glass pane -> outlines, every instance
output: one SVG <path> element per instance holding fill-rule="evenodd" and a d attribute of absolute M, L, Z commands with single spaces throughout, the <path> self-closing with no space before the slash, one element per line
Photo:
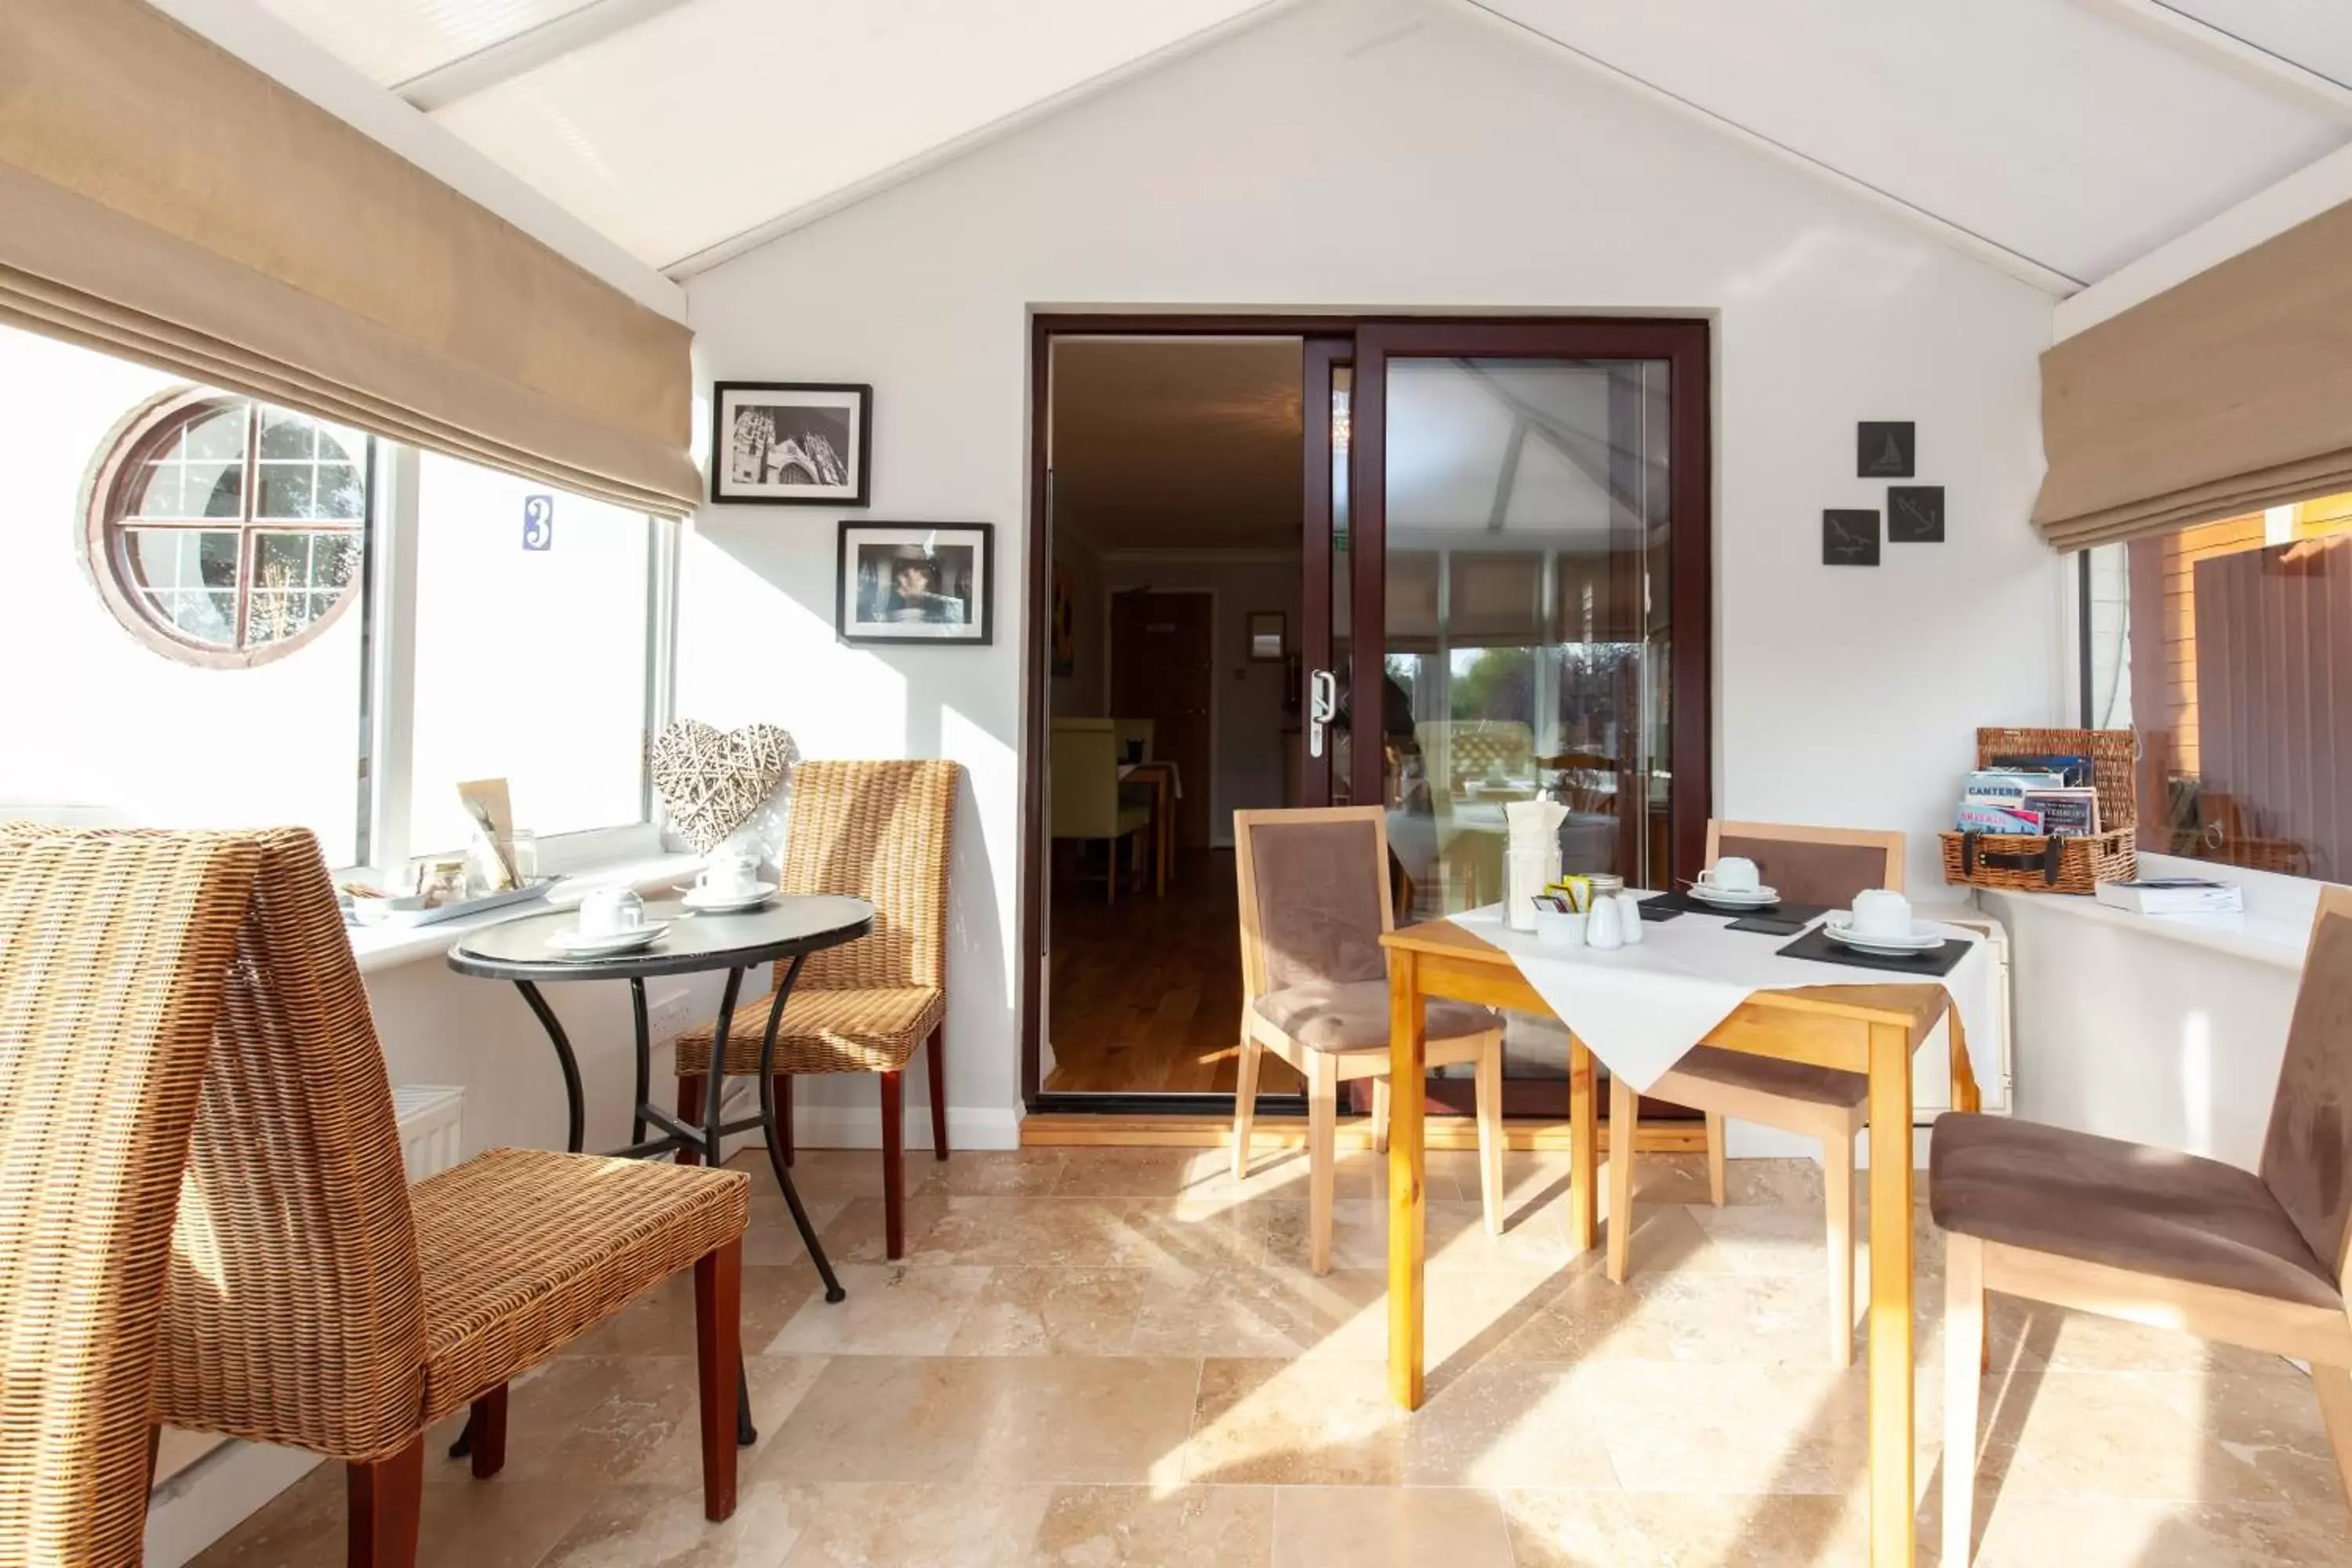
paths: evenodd
<path fill-rule="evenodd" d="M 147 465 L 131 510 L 132 515 L 154 518 L 177 518 L 188 515 L 183 505 L 183 479 L 184 466 L 175 461 L 156 461 Z"/>
<path fill-rule="evenodd" d="M 133 587 L 143 588 L 159 618 L 191 640 L 211 646 L 235 647 L 238 534 L 186 529 L 130 529 L 123 530 L 121 542 Z"/>
<path fill-rule="evenodd" d="M 258 458 L 265 459 L 310 459 L 317 454 L 316 425 L 305 416 L 280 410 L 266 408 L 261 412 Z"/>
<path fill-rule="evenodd" d="M 186 467 L 184 481 L 184 500 L 187 515 L 236 520 L 241 516 L 243 470 L 240 464 L 192 460 Z"/>
<path fill-rule="evenodd" d="M 182 455 L 190 459 L 241 463 L 244 454 L 247 410 L 241 403 L 194 421 L 184 428 Z"/>
<path fill-rule="evenodd" d="M 455 792 L 457 782 L 488 777 L 508 779 L 518 826 L 544 835 L 643 821 L 649 522 L 645 516 L 428 452 L 420 461 L 411 842 L 418 853 L 461 846 L 471 829 Z M 544 548 L 525 547 L 526 502 L 552 493 L 553 511 Z"/>
<path fill-rule="evenodd" d="M 315 516 L 313 491 L 314 468 L 309 463 L 282 463 L 265 461 L 257 465 L 259 500 L 256 514 L 260 519 L 308 520 Z"/>
<path fill-rule="evenodd" d="M 363 513 L 364 493 L 361 469 L 353 464 L 322 462 L 316 471 L 314 489 L 314 516 L 320 519 L 358 521 Z"/>
<path fill-rule="evenodd" d="M 270 533 L 257 534 L 255 576 L 247 619 L 247 642 L 251 647 L 287 639 L 304 630 L 334 606 L 343 591 L 355 584 L 361 545 L 356 533 Z"/>
<path fill-rule="evenodd" d="M 1392 847 L 1412 885 L 1412 914 L 1425 918 L 1501 898 L 1505 805 L 1548 795 L 1570 807 L 1560 838 L 1565 869 L 1617 871 L 1636 886 L 1665 885 L 1668 822 L 1665 427 L 1667 366 L 1662 362 L 1393 359 L 1387 373 L 1385 773 Z"/>
<path fill-rule="evenodd" d="M 2342 494 L 2192 528 L 2094 553 L 2090 622 L 2086 629 L 2095 720 L 2131 725 L 2139 739 L 2141 848 L 2335 881 L 2352 877 L 2352 728 L 2342 696 L 2352 663 L 2352 494 Z M 2126 659 L 2129 671 L 2118 680 L 2105 670 Z"/>

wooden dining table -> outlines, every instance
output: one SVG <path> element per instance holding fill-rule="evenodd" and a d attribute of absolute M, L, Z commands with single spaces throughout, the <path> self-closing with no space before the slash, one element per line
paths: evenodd
<path fill-rule="evenodd" d="M 1973 1111 L 1979 1101 L 1958 1011 L 1937 984 L 1896 983 L 1818 985 L 1755 991 L 1699 1043 L 1868 1075 L 1869 1081 L 1868 1561 L 1873 1568 L 1909 1568 L 1914 1563 L 1914 1391 L 1913 1056 L 1940 1021 L 1949 1018 L 1953 1106 Z M 1442 997 L 1545 1016 L 1552 1012 L 1508 954 L 1457 923 L 1439 919 L 1384 935 L 1391 986 L 1391 1115 L 1389 1146 L 1389 1384 L 1393 1400 L 1411 1410 L 1423 1402 L 1425 1207 L 1423 1128 L 1426 1066 L 1424 1003 Z M 1571 1033 L 1570 1052 L 1570 1244 L 1579 1252 L 1593 1247 L 1599 1220 L 1595 1063 L 1590 1047 Z"/>

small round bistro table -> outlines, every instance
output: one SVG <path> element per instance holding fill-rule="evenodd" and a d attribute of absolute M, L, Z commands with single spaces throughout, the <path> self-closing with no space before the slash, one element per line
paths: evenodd
<path fill-rule="evenodd" d="M 538 987 L 543 983 L 626 980 L 632 994 L 635 1065 L 631 1143 L 612 1152 L 617 1158 L 653 1158 L 691 1149 L 716 1168 L 724 1136 L 756 1128 L 761 1132 L 776 1179 L 831 1303 L 845 1297 L 790 1177 L 776 1115 L 772 1067 L 776 1034 L 791 993 L 808 954 L 863 938 L 874 928 L 875 910 L 862 900 L 835 896 L 784 895 L 758 910 L 738 914 L 697 914 L 675 900 L 648 900 L 646 921 L 669 922 L 663 935 L 645 948 L 601 958 L 567 958 L 546 945 L 551 933 L 576 926 L 576 912 L 568 910 L 518 919 L 469 933 L 448 951 L 446 961 L 458 974 L 512 982 L 550 1038 L 562 1076 L 568 1112 L 567 1150 L 580 1153 L 584 1142 L 584 1098 L 575 1054 L 565 1032 Z M 788 964 L 773 993 L 762 1037 L 757 1114 L 726 1123 L 717 1087 L 707 1096 L 704 1125 L 697 1129 L 649 1100 L 651 1040 L 646 984 L 647 978 L 724 970 L 726 977 L 711 1048 L 713 1063 L 722 1063 L 742 981 L 751 967 L 785 961 Z M 739 1436 L 747 1446 L 753 1438 L 747 1398 L 740 1403 Z M 647 1138 L 649 1123 L 660 1135 Z"/>

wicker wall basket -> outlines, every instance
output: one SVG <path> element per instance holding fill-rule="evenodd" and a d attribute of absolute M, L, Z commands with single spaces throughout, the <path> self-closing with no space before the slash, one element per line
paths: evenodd
<path fill-rule="evenodd" d="M 2137 807 L 2136 737 L 2132 731 L 2065 729 L 1983 728 L 1977 732 L 1977 766 L 1986 768 L 1997 755 L 2084 755 L 2093 762 L 2102 832 L 2090 836 L 2052 837 L 1946 832 L 1940 835 L 1946 882 L 2020 892 L 2091 894 L 2099 882 L 2131 879 L 2136 873 Z"/>

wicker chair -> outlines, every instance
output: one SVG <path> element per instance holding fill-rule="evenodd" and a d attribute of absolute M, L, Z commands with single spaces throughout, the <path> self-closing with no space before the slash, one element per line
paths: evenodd
<path fill-rule="evenodd" d="M 1849 1366 L 1853 1355 L 1855 1136 L 1867 1123 L 1868 1080 L 1864 1074 L 1784 1061 L 1738 1050 L 1700 1045 L 1687 1053 L 1648 1090 L 1655 1099 L 1701 1110 L 1705 1115 L 1711 1199 L 1717 1207 L 1726 1203 L 1725 1123 L 1732 1116 L 1817 1138 L 1823 1146 L 1830 1310 L 1830 1364 Z M 1710 866 L 1726 854 L 1754 859 L 1766 884 L 1794 902 L 1843 906 L 1865 889 L 1903 889 L 1906 839 L 1900 832 L 1709 821 L 1706 858 Z M 1623 1281 L 1630 1259 L 1633 1153 L 1639 1098 L 1622 1080 L 1612 1079 L 1610 1114 L 1609 1222 L 1606 1271 L 1612 1280 Z"/>
<path fill-rule="evenodd" d="M 792 1155 L 790 1075 L 869 1072 L 879 1074 L 887 1257 L 897 1260 L 904 1252 L 903 1068 L 927 1039 L 933 1141 L 938 1160 L 949 1158 L 944 1058 L 948 868 L 960 764 L 940 760 L 801 762 L 793 770 L 781 882 L 786 893 L 845 895 L 868 900 L 877 910 L 873 932 L 860 941 L 808 957 L 788 1000 L 773 1050 L 775 1110 L 787 1159 Z M 706 1024 L 677 1040 L 677 1106 L 681 1119 L 700 1124 L 713 1027 Z M 757 1075 L 768 1000 L 738 1003 L 742 1026 L 730 1016 L 726 1074 Z"/>
<path fill-rule="evenodd" d="M 0 847 L 0 1131 L 9 1180 L 0 1185 L 0 1326 L 8 1379 L 0 1411 L 0 1562 L 114 1565 L 140 1561 L 152 1456 L 149 1412 L 177 1190 L 238 927 L 253 885 L 257 853 L 250 839 L 199 835 L 131 844 L 19 843 Z"/>
<path fill-rule="evenodd" d="M 498 1149 L 408 1188 L 383 1056 L 331 883 L 311 834 L 290 828 L 259 834 L 259 866 L 236 951 L 180 1194 L 152 1421 L 320 1453 L 349 1466 L 349 1562 L 405 1568 L 415 1562 L 425 1432 L 436 1421 L 473 1406 L 472 1473 L 487 1478 L 504 1465 L 506 1384 L 664 1279 L 695 1270 L 705 1513 L 716 1521 L 734 1512 L 740 1242 L 748 1223 L 749 1180 L 739 1173 L 518 1149 Z"/>

